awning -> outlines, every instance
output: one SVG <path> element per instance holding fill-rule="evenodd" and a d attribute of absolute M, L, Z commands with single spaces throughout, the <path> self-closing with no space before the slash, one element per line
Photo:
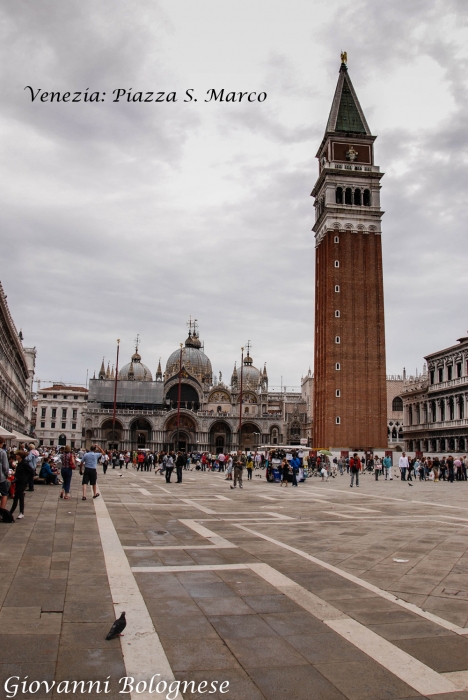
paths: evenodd
<path fill-rule="evenodd" d="M 35 443 L 36 445 L 40 441 L 36 438 L 30 437 L 32 436 L 25 435 L 16 431 L 12 431 L 12 434 L 14 438 L 20 442 L 31 443 Z"/>
<path fill-rule="evenodd" d="M 3 439 L 14 438 L 17 437 L 11 432 L 0 426 L 0 437 L 5 438 Z"/>

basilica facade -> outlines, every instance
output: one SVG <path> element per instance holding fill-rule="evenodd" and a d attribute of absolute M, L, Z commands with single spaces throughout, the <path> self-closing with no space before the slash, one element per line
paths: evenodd
<path fill-rule="evenodd" d="M 184 344 L 169 356 L 164 373 L 159 362 L 155 377 L 143 362 L 137 346 L 129 362 L 119 370 L 117 380 L 110 369 L 106 370 L 103 362 L 97 377 L 90 380 L 88 403 L 83 415 L 83 443 L 87 447 L 95 442 L 105 449 L 132 450 L 143 448 L 160 451 L 179 448 L 188 451 L 206 451 L 214 453 L 239 449 L 251 449 L 264 444 L 299 444 L 307 439 L 307 406 L 303 396 L 300 392 L 270 391 L 266 365 L 261 370 L 255 366 L 248 347 L 239 368 L 235 363 L 229 385 L 213 375 L 211 361 L 205 353 L 197 328 L 192 327 Z M 113 419 L 115 389 L 116 393 L 116 415 Z"/>

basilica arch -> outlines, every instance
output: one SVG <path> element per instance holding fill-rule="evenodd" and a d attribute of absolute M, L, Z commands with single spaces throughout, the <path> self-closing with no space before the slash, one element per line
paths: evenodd
<path fill-rule="evenodd" d="M 166 435 L 165 446 L 166 450 L 180 450 L 188 452 L 193 451 L 197 449 L 197 424 L 191 416 L 181 411 L 180 417 L 179 430 L 178 425 L 179 418 L 175 411 L 167 420 L 165 426 Z M 177 434 L 179 434 L 179 442 L 177 445 Z"/>
<path fill-rule="evenodd" d="M 225 453 L 230 451 L 232 446 L 232 432 L 230 427 L 226 421 L 216 421 L 210 426 L 209 433 L 210 438 L 209 440 L 211 453 L 219 454 L 221 452 Z"/>
<path fill-rule="evenodd" d="M 180 388 L 180 406 L 185 409 L 197 411 L 200 407 L 200 396 L 194 382 L 182 381 Z M 178 405 L 179 389 L 178 382 L 175 382 L 166 393 L 166 403 L 172 408 L 176 408 Z"/>
<path fill-rule="evenodd" d="M 246 450 L 252 450 L 256 446 L 260 444 L 261 434 L 261 429 L 255 423 L 251 422 L 242 423 L 241 434 L 240 436 L 238 432 L 238 439 L 239 449 Z"/>
<path fill-rule="evenodd" d="M 149 448 L 152 437 L 152 426 L 147 419 L 137 418 L 130 424 L 130 438 L 132 449 L 133 450 L 140 448 Z"/>
<path fill-rule="evenodd" d="M 123 429 L 123 425 L 119 420 L 115 420 L 115 428 L 113 431 L 113 423 L 112 419 L 106 419 L 102 424 L 100 428 L 101 432 L 101 438 L 105 443 L 106 449 L 120 449 L 120 444 L 122 440 Z"/>

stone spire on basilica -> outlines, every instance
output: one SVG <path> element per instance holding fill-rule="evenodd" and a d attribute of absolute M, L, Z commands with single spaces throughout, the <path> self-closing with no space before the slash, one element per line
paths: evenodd
<path fill-rule="evenodd" d="M 104 357 L 103 357 L 100 370 L 99 373 L 98 378 L 102 380 L 106 378 L 106 375 L 104 361 Z"/>

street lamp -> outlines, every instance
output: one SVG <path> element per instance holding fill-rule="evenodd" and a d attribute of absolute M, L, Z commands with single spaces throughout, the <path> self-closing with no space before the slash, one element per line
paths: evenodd
<path fill-rule="evenodd" d="M 182 366 L 182 359 L 183 345 L 184 344 L 180 343 L 180 357 L 179 368 L 178 391 L 178 402 L 177 425 L 177 440 L 176 451 L 180 450 L 179 449 L 180 437 L 180 415 L 181 393 Z"/>
<path fill-rule="evenodd" d="M 242 449 L 241 440 L 242 442 L 242 415 L 243 393 L 243 373 L 244 347 L 241 348 L 242 353 L 241 358 L 241 375 L 240 388 L 239 411 L 239 426 L 238 430 L 239 438 L 239 449 Z"/>

